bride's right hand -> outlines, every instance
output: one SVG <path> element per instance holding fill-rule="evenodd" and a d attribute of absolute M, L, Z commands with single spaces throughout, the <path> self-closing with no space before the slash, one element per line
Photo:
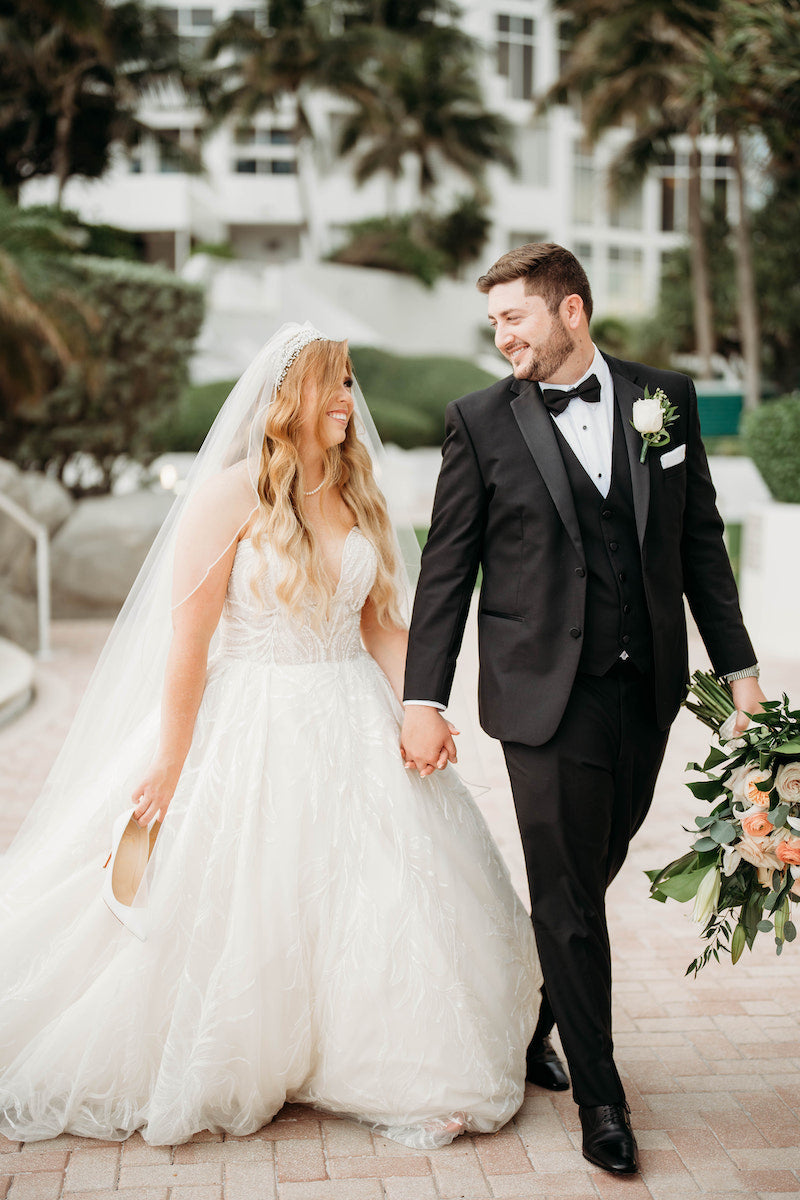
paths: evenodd
<path fill-rule="evenodd" d="M 135 807 L 133 815 L 141 826 L 146 827 L 155 819 L 163 822 L 176 788 L 180 772 L 156 761 L 150 767 L 140 783 L 131 793 L 131 800 Z"/>

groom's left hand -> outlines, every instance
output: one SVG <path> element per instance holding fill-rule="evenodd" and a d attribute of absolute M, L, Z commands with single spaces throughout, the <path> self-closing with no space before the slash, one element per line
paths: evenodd
<path fill-rule="evenodd" d="M 407 769 L 416 769 L 423 779 L 437 769 L 443 769 L 449 762 L 457 762 L 457 754 L 453 738 L 458 732 L 441 714 L 437 709 L 427 705 L 411 705 L 406 709 L 401 734 L 401 753 Z"/>
<path fill-rule="evenodd" d="M 732 697 L 738 712 L 737 718 L 734 728 L 736 734 L 744 732 L 749 724 L 748 714 L 754 714 L 760 711 L 766 697 L 755 676 L 732 681 L 730 685 Z"/>

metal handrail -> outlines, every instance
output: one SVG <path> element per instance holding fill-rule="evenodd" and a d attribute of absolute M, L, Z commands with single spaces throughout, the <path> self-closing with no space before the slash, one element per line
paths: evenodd
<path fill-rule="evenodd" d="M 32 518 L 29 513 L 4 493 L 0 492 L 0 508 L 35 539 L 36 546 L 38 627 L 38 659 L 48 659 L 51 655 L 50 635 L 51 601 L 49 540 L 47 528 Z"/>

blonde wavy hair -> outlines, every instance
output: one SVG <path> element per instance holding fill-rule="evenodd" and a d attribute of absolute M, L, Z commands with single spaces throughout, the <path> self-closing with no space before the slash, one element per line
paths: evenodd
<path fill-rule="evenodd" d="M 310 598 L 317 603 L 311 610 L 313 623 L 320 625 L 327 618 L 337 585 L 325 569 L 317 537 L 307 519 L 304 493 L 309 490 L 298 451 L 303 416 L 302 401 L 310 383 L 317 384 L 317 407 L 315 431 L 320 442 L 322 425 L 332 397 L 352 370 L 347 342 L 317 340 L 305 346 L 290 366 L 268 409 L 258 482 L 259 510 L 252 529 L 253 542 L 258 551 L 267 543 L 277 555 L 281 571 L 276 587 L 277 598 L 296 616 L 305 615 L 305 603 Z M 376 548 L 378 563 L 376 581 L 370 594 L 379 622 L 386 627 L 403 625 L 397 581 L 399 569 L 396 541 L 384 498 L 375 481 L 369 453 L 357 434 L 353 417 L 347 424 L 345 440 L 325 450 L 323 490 L 336 487 L 362 533 Z M 267 563 L 253 578 L 252 586 L 257 599 Z"/>

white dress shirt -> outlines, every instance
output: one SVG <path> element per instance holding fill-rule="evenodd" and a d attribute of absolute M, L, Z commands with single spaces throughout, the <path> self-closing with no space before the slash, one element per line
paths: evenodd
<path fill-rule="evenodd" d="M 578 380 L 568 385 L 547 383 L 547 389 L 570 391 L 594 373 L 600 384 L 600 403 L 588 403 L 578 396 L 572 398 L 563 413 L 550 415 L 581 464 L 602 496 L 606 496 L 610 490 L 611 480 L 614 419 L 614 386 L 610 368 L 597 347 L 589 369 Z"/>
<path fill-rule="evenodd" d="M 588 369 L 579 379 L 568 385 L 546 384 L 548 388 L 571 391 L 592 374 L 598 378 L 601 393 L 599 403 L 589 403 L 577 396 L 571 399 L 563 413 L 551 416 L 601 495 L 606 496 L 610 490 L 611 480 L 614 418 L 614 387 L 610 368 L 595 345 L 593 359 Z M 435 701 L 410 699 L 403 702 L 405 706 L 419 705 L 430 706 L 442 711 L 445 707 Z"/>

